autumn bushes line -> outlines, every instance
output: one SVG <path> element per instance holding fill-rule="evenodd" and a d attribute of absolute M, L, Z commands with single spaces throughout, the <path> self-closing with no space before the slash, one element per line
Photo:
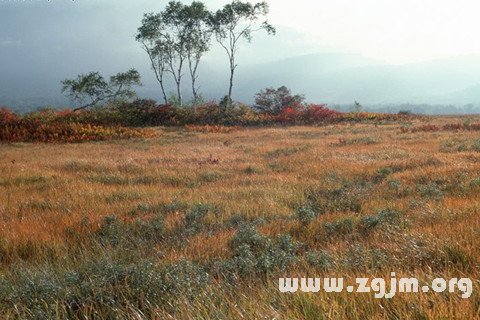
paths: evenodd
<path fill-rule="evenodd" d="M 119 125 L 104 125 L 100 124 L 95 121 L 89 122 L 85 119 L 82 121 L 76 121 L 77 115 L 73 115 L 72 111 L 61 111 L 47 110 L 31 113 L 24 116 L 20 116 L 5 108 L 0 108 L 0 141 L 9 143 L 14 142 L 39 142 L 50 143 L 54 142 L 63 143 L 76 143 L 88 141 L 99 141 L 120 139 L 141 138 L 152 137 L 155 131 L 151 129 L 124 127 Z"/>
<path fill-rule="evenodd" d="M 259 112 L 246 105 L 225 106 L 212 102 L 196 106 L 180 107 L 169 105 L 158 105 L 154 100 L 137 100 L 133 102 L 112 103 L 108 105 L 81 111 L 45 109 L 24 115 L 17 114 L 5 107 L 0 109 L 0 141 L 7 142 L 72 142 L 93 141 L 142 137 L 149 137 L 153 135 L 153 131 L 145 128 L 155 126 L 255 126 L 337 123 L 342 122 L 381 121 L 394 121 L 411 115 L 380 114 L 374 113 L 344 113 L 329 109 L 326 105 L 304 104 L 297 104 L 283 108 L 279 113 Z"/>

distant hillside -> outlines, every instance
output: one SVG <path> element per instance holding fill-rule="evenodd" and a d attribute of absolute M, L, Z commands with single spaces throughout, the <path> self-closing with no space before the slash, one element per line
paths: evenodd
<path fill-rule="evenodd" d="M 286 85 L 295 92 L 304 93 L 308 101 L 335 104 L 350 104 L 356 99 L 365 105 L 417 104 L 446 105 L 457 105 L 462 106 L 467 104 L 480 105 L 480 55 L 463 56 L 402 65 L 388 65 L 381 61 L 370 59 L 357 54 L 320 53 L 293 57 L 268 63 L 253 65 L 242 65 L 240 60 L 235 80 L 234 99 L 251 103 L 256 92 L 265 87 Z M 76 76 L 70 70 L 66 71 L 59 68 L 37 70 L 33 68 L 18 68 L 18 72 L 9 77 L 0 76 L 0 105 L 7 105 L 19 110 L 31 109 L 47 105 L 67 105 L 69 101 L 60 94 L 60 79 Z M 205 99 L 218 99 L 224 95 L 227 88 L 228 72 L 225 61 L 218 62 L 206 60 L 201 66 L 200 83 Z M 144 86 L 138 90 L 140 97 L 160 99 L 159 90 L 147 65 L 141 65 L 139 69 L 143 76 Z M 13 69 L 4 64 L 3 68 L 12 74 Z M 185 95 L 190 94 L 185 83 Z M 137 66 L 140 61 L 131 61 Z M 480 112 L 475 107 L 473 112 Z M 189 81 L 186 74 L 184 80 Z"/>
<path fill-rule="evenodd" d="M 471 56 L 394 66 L 390 65 L 383 65 L 378 62 L 360 58 L 340 56 L 333 60 L 331 55 L 316 55 L 286 60 L 276 64 L 270 64 L 239 71 L 239 86 L 243 98 L 249 98 L 259 87 L 263 87 L 268 83 L 275 85 L 284 84 L 306 94 L 307 98 L 312 101 L 321 101 L 331 103 L 347 103 L 357 100 L 367 104 L 410 103 L 452 104 L 480 103 L 480 90 L 476 90 L 480 84 L 480 56 Z"/>

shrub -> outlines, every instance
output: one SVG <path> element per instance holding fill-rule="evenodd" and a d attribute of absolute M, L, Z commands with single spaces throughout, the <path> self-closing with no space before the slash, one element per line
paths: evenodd
<path fill-rule="evenodd" d="M 194 206 L 186 212 L 185 217 L 185 224 L 184 226 L 187 234 L 192 234 L 197 233 L 208 226 L 204 223 L 204 219 L 213 208 L 209 205 L 200 203 Z"/>
<path fill-rule="evenodd" d="M 275 114 L 275 121 L 282 124 L 292 124 L 301 123 L 304 107 L 301 105 L 291 105 L 293 106 L 288 106 L 284 108 L 277 114 Z"/>
<path fill-rule="evenodd" d="M 385 178 L 394 173 L 402 171 L 402 168 L 399 166 L 392 166 L 388 167 L 384 167 L 377 170 L 375 176 L 374 174 L 373 180 L 374 182 L 378 183 L 384 180 Z"/>
<path fill-rule="evenodd" d="M 274 240 L 260 234 L 257 231 L 252 225 L 241 225 L 236 234 L 228 243 L 229 247 L 233 251 L 233 256 L 225 261 L 217 262 L 214 266 L 217 272 L 225 276 L 230 276 L 234 275 L 247 276 L 264 273 L 276 270 L 284 271 L 285 268 L 296 260 L 296 256 L 299 245 L 288 235 L 280 235 Z"/>
<path fill-rule="evenodd" d="M 379 211 L 376 215 L 365 216 L 361 218 L 358 224 L 358 229 L 362 234 L 367 235 L 371 233 L 375 228 L 381 224 L 399 225 L 400 219 L 400 214 L 398 211 L 385 209 Z"/>
<path fill-rule="evenodd" d="M 444 193 L 443 192 L 435 182 L 430 181 L 426 184 L 418 183 L 416 187 L 417 187 L 417 190 L 422 196 L 439 200 L 443 197 Z"/>
<path fill-rule="evenodd" d="M 335 262 L 334 260 L 327 252 L 323 251 L 316 251 L 312 252 L 308 252 L 306 258 L 307 263 L 311 266 L 321 270 L 327 270 L 335 266 Z"/>
<path fill-rule="evenodd" d="M 164 276 L 164 280 L 169 292 L 175 294 L 182 293 L 187 294 L 188 297 L 193 298 L 195 297 L 195 293 L 205 285 L 208 281 L 208 275 L 202 267 L 192 262 L 183 259 L 175 263 L 166 266 L 163 271 Z"/>
<path fill-rule="evenodd" d="M 11 123 L 17 122 L 19 120 L 19 116 L 14 113 L 9 109 L 6 107 L 1 107 L 0 110 L 0 127 L 6 126 L 7 125 Z"/>
<path fill-rule="evenodd" d="M 307 200 L 307 204 L 313 207 L 315 211 L 320 213 L 341 212 L 349 211 L 354 212 L 361 212 L 362 200 L 364 198 L 371 186 L 370 184 L 357 181 L 358 182 L 350 182 L 346 181 L 341 186 L 330 189 L 323 188 L 309 189 L 304 192 Z"/>
<path fill-rule="evenodd" d="M 362 137 L 349 139 L 340 138 L 338 144 L 336 144 L 340 146 L 353 145 L 366 145 L 375 144 L 379 143 L 379 142 L 378 138 L 374 137 L 364 136 L 366 137 Z"/>
<path fill-rule="evenodd" d="M 332 122 L 336 120 L 340 117 L 341 113 L 337 111 L 330 109 L 324 104 L 318 105 L 312 104 L 308 105 L 303 114 L 304 121 L 308 123 L 327 122 Z"/>
<path fill-rule="evenodd" d="M 65 124 L 61 123 L 42 123 L 30 122 L 27 120 L 21 120 L 15 123 L 0 127 L 0 141 L 7 142 L 44 142 L 49 143 L 53 142 L 66 143 L 77 143 L 89 141 L 96 141 L 120 139 L 141 138 L 153 137 L 156 133 L 152 130 L 144 129 L 137 129 L 121 127 L 110 127 L 96 126 L 88 124 L 72 123 Z"/>
<path fill-rule="evenodd" d="M 350 218 L 345 218 L 332 222 L 325 222 L 324 227 L 325 230 L 327 235 L 332 236 L 341 236 L 349 234 L 353 232 L 354 230 L 355 225 L 354 221 Z"/>
<path fill-rule="evenodd" d="M 95 234 L 96 238 L 104 245 L 113 246 L 137 246 L 146 242 L 158 242 L 162 240 L 164 236 L 164 221 L 163 216 L 157 215 L 148 220 L 137 220 L 132 223 L 124 222 L 118 219 L 116 215 L 111 215 L 104 218 L 102 223 Z"/>
<path fill-rule="evenodd" d="M 295 210 L 295 216 L 298 221 L 303 225 L 306 225 L 310 223 L 318 214 L 319 213 L 310 206 L 301 206 Z"/>
<path fill-rule="evenodd" d="M 56 318 L 69 319 L 98 317 L 113 319 L 125 317 L 124 310 L 125 306 L 140 306 L 145 313 L 154 312 L 160 308 L 170 311 L 169 307 L 179 294 L 188 299 L 193 299 L 208 281 L 208 275 L 203 268 L 191 262 L 183 260 L 161 266 L 147 259 L 142 259 L 130 261 L 117 257 L 106 256 L 101 258 L 81 263 L 72 270 L 58 270 L 47 265 L 29 269 L 20 267 L 0 278 L 0 307 L 15 311 L 16 318 L 25 319 L 47 319 Z"/>
<path fill-rule="evenodd" d="M 377 248 L 370 248 L 360 244 L 357 244 L 349 248 L 344 257 L 342 264 L 345 268 L 356 271 L 365 270 L 378 269 L 388 264 L 389 257 L 385 251 Z"/>
<path fill-rule="evenodd" d="M 272 87 L 264 89 L 255 95 L 255 103 L 254 108 L 259 111 L 275 115 L 282 113 L 285 109 L 294 105 L 301 105 L 306 98 L 302 95 L 292 95 L 289 89 L 284 86 L 282 86 L 277 89 L 272 88 Z"/>
<path fill-rule="evenodd" d="M 247 166 L 243 171 L 245 174 L 250 175 L 256 174 L 261 172 L 258 168 L 251 166 Z"/>
<path fill-rule="evenodd" d="M 464 141 L 460 141 L 456 139 L 451 139 L 453 140 L 442 141 L 440 144 L 440 151 L 445 152 L 453 152 L 457 151 L 460 152 L 469 150 L 467 145 Z"/>
<path fill-rule="evenodd" d="M 139 127 L 156 125 L 156 119 L 151 116 L 152 111 L 156 109 L 158 104 L 153 100 L 143 99 L 139 99 L 132 102 L 122 102 L 111 105 L 109 108 L 112 113 L 112 119 L 118 119 L 118 123 L 125 126 Z"/>
<path fill-rule="evenodd" d="M 473 143 L 472 148 L 475 151 L 480 152 L 480 139 L 477 140 Z"/>

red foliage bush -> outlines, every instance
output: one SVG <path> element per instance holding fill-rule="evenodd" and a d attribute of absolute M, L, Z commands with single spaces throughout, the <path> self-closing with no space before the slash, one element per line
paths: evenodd
<path fill-rule="evenodd" d="M 328 108 L 324 103 L 319 105 L 313 104 L 305 106 L 300 104 L 297 104 L 292 106 L 284 108 L 276 117 L 275 115 L 275 121 L 284 124 L 307 123 L 323 123 L 328 122 L 328 123 L 336 121 L 342 114 L 342 113 Z"/>
<path fill-rule="evenodd" d="M 299 108 L 291 107 L 287 107 L 283 109 L 282 110 L 279 114 L 275 116 L 275 121 L 284 124 L 292 124 L 297 122 L 301 119 L 301 115 L 303 114 L 302 110 L 297 109 Z"/>
<path fill-rule="evenodd" d="M 342 113 L 335 110 L 330 109 L 324 104 L 317 105 L 313 104 L 307 107 L 304 112 L 303 117 L 306 122 L 330 122 L 335 120 L 339 118 L 342 114 Z"/>
<path fill-rule="evenodd" d="M 19 118 L 18 116 L 9 109 L 6 107 L 1 107 L 0 110 L 0 126 L 4 126 L 10 123 L 17 121 Z"/>

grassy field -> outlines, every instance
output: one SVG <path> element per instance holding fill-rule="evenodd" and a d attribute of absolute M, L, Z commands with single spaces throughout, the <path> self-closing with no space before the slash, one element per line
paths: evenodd
<path fill-rule="evenodd" d="M 180 128 L 158 128 L 156 137 L 150 139 L 72 144 L 0 144 L 0 319 L 62 319 L 66 318 L 129 319 L 424 319 L 434 318 L 471 319 L 480 317 L 479 275 L 480 235 L 480 136 L 478 131 L 410 132 L 402 128 L 412 125 L 478 122 L 480 118 L 452 118 L 443 117 L 388 124 L 342 124 L 314 127 L 247 128 L 218 133 L 199 132 Z M 308 293 L 282 294 L 277 289 L 279 276 L 300 276 L 389 277 L 392 270 L 399 276 L 416 276 L 427 283 L 435 278 L 470 277 L 474 282 L 473 297 L 464 300 L 456 293 L 399 294 L 392 299 L 374 299 L 373 293 Z"/>

